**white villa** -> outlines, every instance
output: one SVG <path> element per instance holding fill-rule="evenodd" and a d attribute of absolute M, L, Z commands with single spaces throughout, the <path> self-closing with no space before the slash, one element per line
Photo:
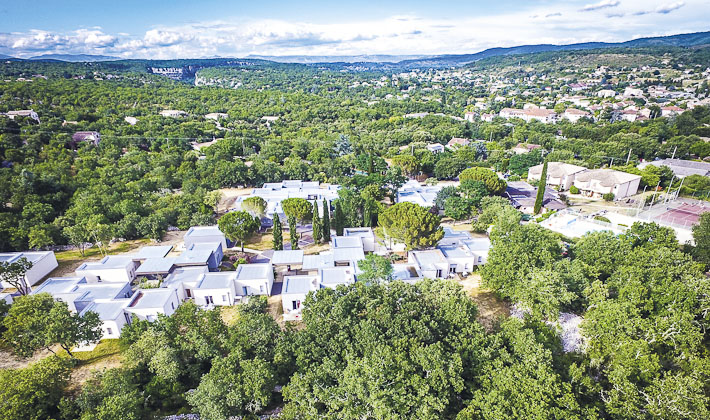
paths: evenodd
<path fill-rule="evenodd" d="M 437 194 L 444 187 L 439 185 L 429 186 L 422 186 L 417 180 L 408 180 L 397 192 L 396 203 L 407 202 L 411 202 L 426 207 L 432 207 Z"/>
<path fill-rule="evenodd" d="M 0 253 L 0 262 L 8 264 L 14 263 L 24 258 L 33 265 L 25 274 L 25 287 L 31 291 L 31 286 L 35 285 L 55 269 L 58 265 L 54 252 L 50 251 L 28 251 L 24 252 Z M 0 289 L 15 287 L 6 282 L 0 282 Z"/>
<path fill-rule="evenodd" d="M 557 187 L 562 191 L 568 190 L 573 184 L 576 175 L 587 170 L 587 168 L 562 162 L 548 162 L 546 185 Z M 528 180 L 533 181 L 540 181 L 543 165 L 541 164 L 529 168 L 528 173 Z"/>
<path fill-rule="evenodd" d="M 641 180 L 641 176 L 609 169 L 597 169 L 584 171 L 575 175 L 574 186 L 578 188 L 583 195 L 591 197 L 601 197 L 605 194 L 609 193 L 613 193 L 616 200 L 624 198 L 636 194 Z"/>
<path fill-rule="evenodd" d="M 241 203 L 248 198 L 256 196 L 263 198 L 267 204 L 265 216 L 262 220 L 262 226 L 271 226 L 273 223 L 273 215 L 278 214 L 281 220 L 285 221 L 286 217 L 281 207 L 281 202 L 288 198 L 301 198 L 307 200 L 312 203 L 316 200 L 321 216 L 323 212 L 322 204 L 325 199 L 329 206 L 333 200 L 338 198 L 339 185 L 322 185 L 316 181 L 311 182 L 296 180 L 287 180 L 277 183 L 265 183 L 262 188 L 254 188 L 250 194 L 238 197 L 235 203 L 235 207 L 230 210 L 241 210 Z"/>

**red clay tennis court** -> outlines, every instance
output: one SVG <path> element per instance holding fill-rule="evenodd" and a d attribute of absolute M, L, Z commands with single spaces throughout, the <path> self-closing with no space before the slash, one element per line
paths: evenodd
<path fill-rule="evenodd" d="M 657 220 L 669 223 L 688 225 L 686 226 L 697 224 L 700 217 L 703 213 L 710 211 L 710 207 L 703 204 L 699 204 L 693 205 L 684 203 L 673 209 L 671 209 L 657 216 Z"/>

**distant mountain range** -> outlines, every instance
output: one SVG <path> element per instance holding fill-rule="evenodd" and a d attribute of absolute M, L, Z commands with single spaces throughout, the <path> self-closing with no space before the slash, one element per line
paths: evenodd
<path fill-rule="evenodd" d="M 76 62 L 90 62 L 111 61 L 120 60 L 120 58 L 111 56 L 98 55 L 82 54 L 46 54 L 42 55 L 36 56 L 29 58 L 29 60 L 44 61 L 53 61 Z"/>
<path fill-rule="evenodd" d="M 333 56 L 312 56 L 300 55 L 278 56 L 250 55 L 245 58 L 254 59 L 259 59 L 282 63 L 314 64 L 323 63 L 361 63 L 365 62 L 372 63 L 395 63 L 407 60 L 414 60 L 430 58 L 435 56 L 429 55 L 355 55 Z"/>
<path fill-rule="evenodd" d="M 492 48 L 473 54 L 443 55 L 422 59 L 400 61 L 397 65 L 408 67 L 446 67 L 463 65 L 477 61 L 485 58 L 497 56 L 535 53 L 551 51 L 560 51 L 594 49 L 613 48 L 630 48 L 660 46 L 679 47 L 690 47 L 710 44 L 710 32 L 682 34 L 662 37 L 646 37 L 618 43 L 592 42 L 562 45 L 546 44 L 528 45 L 505 48 Z"/>

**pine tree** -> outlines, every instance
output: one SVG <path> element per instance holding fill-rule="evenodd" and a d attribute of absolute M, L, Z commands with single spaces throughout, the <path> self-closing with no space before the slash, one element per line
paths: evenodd
<path fill-rule="evenodd" d="M 289 226 L 289 230 L 291 249 L 293 250 L 297 250 L 298 248 L 298 240 L 297 227 L 296 218 L 294 217 L 289 217 L 288 220 Z"/>
<path fill-rule="evenodd" d="M 330 242 L 330 217 L 329 204 L 325 198 L 323 201 L 323 207 L 322 230 L 322 234 L 323 242 L 326 243 Z"/>
<path fill-rule="evenodd" d="M 283 250 L 283 238 L 282 225 L 278 214 L 274 214 L 273 235 L 273 250 Z"/>
<path fill-rule="evenodd" d="M 322 238 L 322 229 L 321 222 L 319 214 L 317 201 L 314 201 L 313 204 L 312 225 L 313 229 L 313 237 L 314 243 L 319 244 Z"/>
<path fill-rule="evenodd" d="M 534 214 L 539 214 L 542 208 L 543 204 L 544 197 L 546 185 L 547 173 L 548 163 L 549 162 L 545 161 L 542 169 L 540 181 L 538 187 L 536 199 L 534 206 Z"/>
<path fill-rule="evenodd" d="M 336 201 L 334 217 L 334 226 L 337 236 L 342 236 L 344 227 L 344 215 L 339 201 Z"/>

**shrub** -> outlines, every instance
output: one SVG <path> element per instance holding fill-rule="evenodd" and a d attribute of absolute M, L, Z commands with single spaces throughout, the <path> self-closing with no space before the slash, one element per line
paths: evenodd
<path fill-rule="evenodd" d="M 579 194 L 580 192 L 580 191 L 576 186 L 572 185 L 569 190 L 570 193 L 573 194 Z"/>
<path fill-rule="evenodd" d="M 607 193 L 602 196 L 602 197 L 604 200 L 609 202 L 614 200 L 615 199 L 615 195 L 612 193 Z"/>

